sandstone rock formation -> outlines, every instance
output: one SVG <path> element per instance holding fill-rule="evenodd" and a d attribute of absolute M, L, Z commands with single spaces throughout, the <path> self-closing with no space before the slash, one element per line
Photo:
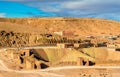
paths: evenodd
<path fill-rule="evenodd" d="M 118 34 L 120 31 L 119 26 L 120 28 L 120 23 L 118 22 L 107 20 L 100 19 L 88 18 L 23 18 L 19 19 L 15 18 L 0 18 L 0 23 L 1 23 L 0 27 L 2 25 L 10 25 L 12 28 L 12 25 L 18 26 L 20 27 L 19 29 L 15 28 L 19 31 L 20 30 L 22 30 L 22 32 L 40 33 L 42 32 L 46 33 L 44 32 L 55 32 L 64 31 L 69 35 L 71 33 L 72 33 L 77 36 L 95 35 L 105 35 L 114 34 Z M 20 28 L 24 28 L 22 29 L 24 30 L 20 29 Z M 9 29 L 10 31 L 10 28 Z M 25 30 L 27 31 L 24 31 Z"/>

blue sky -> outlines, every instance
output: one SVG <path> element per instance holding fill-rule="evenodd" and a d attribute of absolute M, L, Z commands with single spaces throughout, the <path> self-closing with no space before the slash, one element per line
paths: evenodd
<path fill-rule="evenodd" d="M 120 0 L 0 0 L 0 17 L 12 18 L 16 18 L 33 17 L 71 17 L 94 18 L 101 18 L 105 19 L 114 20 L 120 21 Z"/>

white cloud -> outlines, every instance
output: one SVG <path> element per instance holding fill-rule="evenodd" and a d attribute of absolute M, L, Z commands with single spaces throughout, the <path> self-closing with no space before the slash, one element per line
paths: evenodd
<path fill-rule="evenodd" d="M 19 2 L 24 4 L 28 6 L 34 7 L 46 12 L 49 12 L 54 13 L 58 16 L 62 16 L 65 17 L 63 16 L 67 17 L 65 16 L 72 17 L 93 17 L 100 18 L 113 19 L 117 20 L 118 19 L 120 20 L 119 16 L 120 17 L 119 13 L 120 15 L 120 8 L 119 10 L 120 4 L 120 0 L 2 0 L 4 1 L 8 1 Z M 2 14 L 2 16 L 5 16 L 5 14 Z"/>
<path fill-rule="evenodd" d="M 0 13 L 0 18 L 5 18 L 6 16 L 6 14 L 4 13 Z"/>
<path fill-rule="evenodd" d="M 47 7 L 45 8 L 40 8 L 40 10 L 47 12 L 59 12 L 61 11 L 57 8 Z"/>
<path fill-rule="evenodd" d="M 24 2 L 35 1 L 40 1 L 38 0 L 4 0 L 2 1 L 6 1 L 17 2 Z"/>

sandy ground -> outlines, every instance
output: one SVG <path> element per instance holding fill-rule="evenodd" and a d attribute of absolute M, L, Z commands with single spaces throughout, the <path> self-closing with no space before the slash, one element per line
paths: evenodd
<path fill-rule="evenodd" d="M 115 67 L 111 66 L 105 66 L 107 67 L 103 66 L 91 66 L 93 67 L 87 66 L 73 66 L 57 67 L 51 67 L 46 69 L 36 70 L 20 70 L 22 71 L 17 70 L 13 70 L 6 67 L 2 61 L 0 61 L 0 77 L 120 77 L 119 70 L 120 72 L 120 67 L 118 66 L 113 66 Z"/>
<path fill-rule="evenodd" d="M 120 73 L 119 75 L 120 70 L 120 66 L 72 66 L 56 67 L 50 67 L 46 69 L 34 70 L 17 70 L 9 69 L 7 66 L 11 64 L 5 64 L 11 59 L 8 59 L 4 58 L 3 53 L 1 53 L 5 51 L 1 50 L 0 51 L 0 77 L 120 77 Z"/>
<path fill-rule="evenodd" d="M 120 72 L 120 68 L 111 68 L 105 67 L 107 68 L 103 67 L 99 68 L 101 67 L 98 68 L 94 67 L 90 68 L 92 67 L 88 68 L 83 68 L 79 67 L 77 68 L 71 67 L 65 68 L 67 67 L 62 67 L 60 68 L 58 69 L 60 70 L 50 70 L 47 72 L 58 74 L 63 75 L 63 77 L 120 77 L 119 70 Z M 62 68 L 64 69 L 61 69 Z"/>

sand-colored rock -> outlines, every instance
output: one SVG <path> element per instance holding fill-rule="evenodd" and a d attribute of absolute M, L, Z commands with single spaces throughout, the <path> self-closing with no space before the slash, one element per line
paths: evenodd
<path fill-rule="evenodd" d="M 92 18 L 23 18 L 19 19 L 15 18 L 10 19 L 8 18 L 0 18 L 0 30 L 6 28 L 6 30 L 10 30 L 20 32 L 26 32 L 30 33 L 29 32 L 33 33 L 50 32 L 55 32 L 59 31 L 57 32 L 63 31 L 71 33 L 69 32 L 71 32 L 75 34 L 76 35 L 84 36 L 89 35 L 99 35 L 114 34 L 118 34 L 120 31 L 119 26 L 120 28 L 120 23 L 115 21 L 107 20 Z M 19 25 L 19 29 L 18 27 Z M 11 28 L 12 27 L 14 28 Z"/>

